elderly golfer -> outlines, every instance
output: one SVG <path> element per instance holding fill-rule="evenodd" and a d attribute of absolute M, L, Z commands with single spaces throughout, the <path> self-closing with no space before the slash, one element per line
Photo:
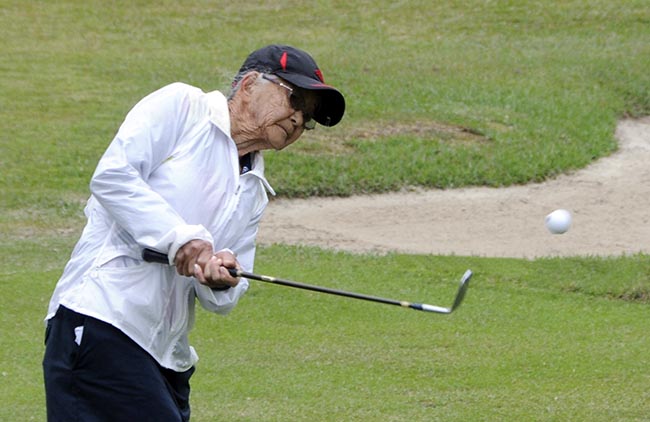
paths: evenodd
<path fill-rule="evenodd" d="M 229 98 L 216 91 L 207 93 L 181 82 L 168 85 L 143 98 L 128 114 L 99 163 L 90 183 L 91 196 L 85 209 L 87 224 L 52 295 L 46 320 L 46 348 L 43 362 L 48 420 L 53 421 L 184 421 L 190 419 L 189 382 L 198 356 L 187 340 L 194 321 L 196 300 L 206 309 L 221 314 L 229 313 L 248 288 L 248 281 L 230 276 L 226 268 L 253 269 L 256 231 L 272 190 L 265 178 L 262 149 L 284 149 L 317 124 L 335 126 L 344 114 L 345 102 L 341 92 L 326 84 L 316 63 L 306 52 L 289 46 L 271 45 L 250 54 L 235 77 Z M 168 254 L 171 266 L 142 262 L 141 253 L 144 247 Z"/>

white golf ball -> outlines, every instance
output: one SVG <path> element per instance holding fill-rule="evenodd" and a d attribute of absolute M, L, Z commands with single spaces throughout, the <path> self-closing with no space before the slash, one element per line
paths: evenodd
<path fill-rule="evenodd" d="M 552 212 L 546 216 L 545 220 L 545 224 L 548 230 L 553 234 L 562 234 L 569 230 L 572 221 L 572 217 L 570 212 L 564 209 L 559 209 Z"/>

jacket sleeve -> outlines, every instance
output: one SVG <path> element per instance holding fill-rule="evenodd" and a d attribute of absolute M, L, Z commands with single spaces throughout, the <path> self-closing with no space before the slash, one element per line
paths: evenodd
<path fill-rule="evenodd" d="M 160 89 L 144 98 L 129 112 L 115 137 L 100 160 L 90 183 L 91 192 L 102 205 L 125 230 L 130 233 L 139 245 L 167 253 L 171 264 L 178 249 L 189 240 L 196 239 L 213 240 L 210 234 L 203 226 L 187 224 L 165 199 L 151 188 L 147 182 L 153 171 L 170 156 L 187 125 L 190 106 L 190 97 L 197 89 L 184 84 L 176 83 Z"/>
<path fill-rule="evenodd" d="M 249 284 L 247 278 L 242 278 L 236 287 L 225 290 L 215 290 L 201 284 L 197 279 L 193 278 L 196 295 L 202 307 L 209 311 L 224 315 L 229 313 L 236 305 L 241 297 L 248 290 Z M 250 223 L 241 239 L 231 249 L 236 253 L 238 261 L 244 270 L 249 271 L 253 271 L 253 265 L 255 253 L 255 238 L 259 222 L 259 218 Z"/>
<path fill-rule="evenodd" d="M 202 307 L 209 311 L 225 315 L 233 309 L 242 295 L 247 291 L 249 284 L 248 279 L 242 278 L 236 287 L 223 291 L 213 290 L 194 279 L 195 289 L 196 295 Z M 254 271 L 254 263 L 256 248 L 256 238 L 258 231 L 259 224 L 268 200 L 264 194 L 263 201 L 239 238 L 230 248 L 235 253 L 240 264 L 244 270 L 250 272 Z"/>

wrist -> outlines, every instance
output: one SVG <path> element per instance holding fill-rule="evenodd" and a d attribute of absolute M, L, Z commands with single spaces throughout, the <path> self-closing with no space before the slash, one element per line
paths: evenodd
<path fill-rule="evenodd" d="M 216 252 L 215 251 L 215 255 L 222 252 L 226 252 L 231 254 L 236 257 L 237 257 L 236 253 L 231 250 L 232 249 L 226 248 L 224 248 L 220 250 Z"/>

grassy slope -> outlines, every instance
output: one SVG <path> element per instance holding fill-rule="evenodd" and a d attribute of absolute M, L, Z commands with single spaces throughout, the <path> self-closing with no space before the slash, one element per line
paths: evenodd
<path fill-rule="evenodd" d="M 119 2 L 5 2 L 3 9 L 3 52 L 0 117 L 5 127 L 0 135 L 4 190 L 1 204 L 13 208 L 35 204 L 48 207 L 61 205 L 60 192 L 85 196 L 88 175 L 126 112 L 141 96 L 171 81 L 182 80 L 209 89 L 224 88 L 248 51 L 271 41 L 294 43 L 312 51 L 321 63 L 327 79 L 338 86 L 347 96 L 348 113 L 341 127 L 305 137 L 305 142 L 282 154 L 268 154 L 270 176 L 282 195 L 344 194 L 395 189 L 405 185 L 449 187 L 470 184 L 504 185 L 542 179 L 585 164 L 615 148 L 612 136 L 616 119 L 627 113 L 647 113 L 650 109 L 650 65 L 650 13 L 643 2 L 628 1 L 614 7 L 609 1 L 540 3 L 481 2 L 461 1 L 432 5 L 428 2 L 356 2 L 321 2 L 309 8 L 298 2 L 242 3 L 227 7 L 206 1 L 121 7 Z M 434 122 L 482 134 L 484 141 L 458 142 L 444 130 L 418 131 Z M 365 138 L 358 130 L 369 127 L 390 127 L 399 123 L 402 128 L 390 136 Z"/>

